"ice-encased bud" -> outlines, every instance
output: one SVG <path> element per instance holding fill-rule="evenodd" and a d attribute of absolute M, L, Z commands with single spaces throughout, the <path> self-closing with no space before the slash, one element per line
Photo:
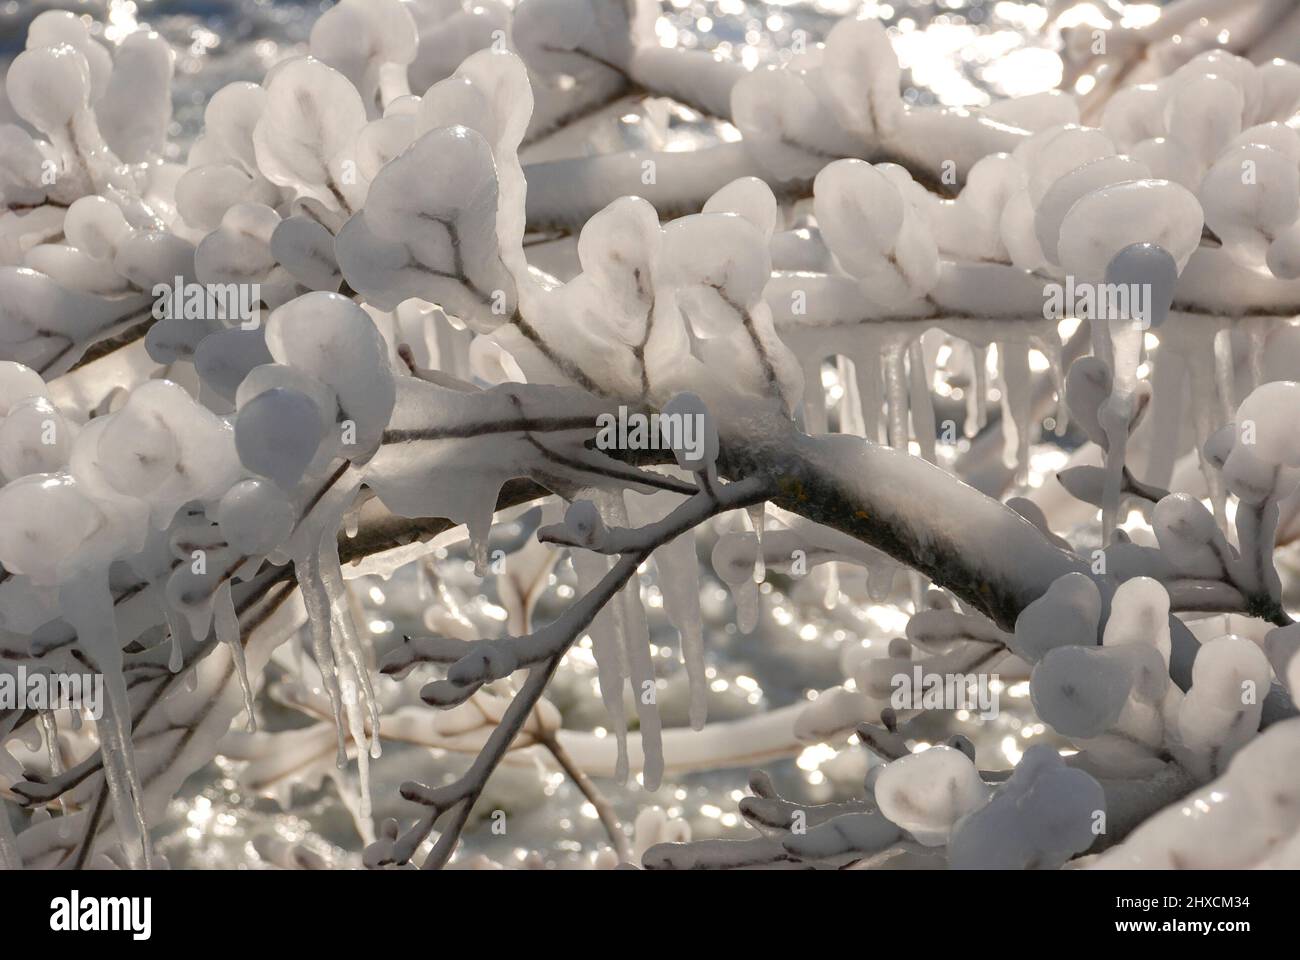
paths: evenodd
<path fill-rule="evenodd" d="M 875 798 L 881 813 L 898 826 L 909 832 L 924 846 L 937 846 L 946 843 L 954 825 L 985 802 L 989 792 L 972 761 L 961 751 L 945 746 L 934 746 L 927 750 L 903 757 L 888 764 L 875 782 Z"/>
<path fill-rule="evenodd" d="M 1163 498 L 1155 505 L 1152 515 L 1152 526 L 1161 550 L 1175 568 L 1185 575 L 1212 579 L 1222 574 L 1222 561 L 1213 546 L 1218 530 L 1212 515 L 1199 500 L 1186 493 L 1178 493 Z"/>
<path fill-rule="evenodd" d="M 674 456 L 681 469 L 696 472 L 707 470 L 715 465 L 719 452 L 719 440 L 716 427 L 706 405 L 698 396 L 692 393 L 678 393 L 663 407 L 662 416 L 670 418 L 669 424 L 680 418 L 680 425 L 674 429 Z"/>
<path fill-rule="evenodd" d="M 262 365 L 272 363 L 273 359 L 266 345 L 263 331 L 228 328 L 211 333 L 200 341 L 194 352 L 193 364 L 204 385 L 227 401 L 234 402 L 240 385 L 251 370 Z"/>
<path fill-rule="evenodd" d="M 1130 696 L 1134 679 L 1134 658 L 1124 649 L 1072 645 L 1055 648 L 1047 652 L 1034 668 L 1031 678 L 1031 698 L 1038 716 L 1060 733 L 1071 738 L 1089 738 L 1099 736 L 1114 726 Z"/>
<path fill-rule="evenodd" d="M 0 360 L 0 417 L 4 417 L 15 404 L 30 397 L 47 396 L 47 390 L 44 380 L 35 371 L 23 364 L 8 360 Z"/>
<path fill-rule="evenodd" d="M 585 547 L 594 548 L 599 546 L 605 538 L 606 530 L 604 522 L 595 504 L 589 500 L 576 500 L 566 510 L 564 524 L 577 544 Z"/>
<path fill-rule="evenodd" d="M 272 311 L 265 327 L 266 346 L 278 363 L 294 366 L 331 388 L 337 396 L 338 412 L 335 422 L 353 421 L 356 435 L 344 441 L 343 453 L 354 462 L 364 463 L 378 446 L 395 404 L 395 385 L 386 342 L 365 310 L 348 298 L 334 293 L 319 291 L 301 296 Z"/>
<path fill-rule="evenodd" d="M 296 519 L 294 507 L 285 495 L 272 484 L 258 479 L 248 479 L 235 484 L 222 498 L 217 509 L 217 521 L 225 538 L 232 548 L 247 556 L 258 556 L 266 553 L 287 539 L 293 531 Z"/>
<path fill-rule="evenodd" d="M 64 221 L 64 231 L 69 242 L 94 259 L 111 260 L 116 254 L 121 243 L 132 231 L 120 207 L 105 197 L 92 195 L 76 199 L 69 208 Z"/>
<path fill-rule="evenodd" d="M 0 515 L 6 519 L 0 526 L 0 562 L 8 572 L 27 575 L 41 583 L 52 583 L 58 579 L 61 564 L 76 554 L 86 540 L 102 524 L 102 516 L 72 478 L 64 475 L 35 474 L 18 479 L 0 488 Z"/>
<path fill-rule="evenodd" d="M 1053 649 L 1068 645 L 1091 646 L 1096 645 L 1101 611 L 1101 599 L 1095 583 L 1085 573 L 1073 572 L 1056 579 L 1043 595 L 1026 606 L 1017 619 L 1012 646 L 1016 653 L 1030 663 L 1035 663 Z"/>
<path fill-rule="evenodd" d="M 719 537 L 712 552 L 712 566 L 720 579 L 732 586 L 740 585 L 752 580 L 755 564 L 757 560 L 759 543 L 756 535 L 752 533 L 729 532 Z"/>
<path fill-rule="evenodd" d="M 324 436 L 320 411 L 310 397 L 297 391 L 281 388 L 273 388 L 260 393 L 241 406 L 235 421 L 235 441 L 240 460 L 247 469 L 273 480 L 286 490 L 294 487 L 316 455 Z"/>
<path fill-rule="evenodd" d="M 1159 180 L 1142 180 L 1108 186 L 1089 193 L 1072 206 L 1064 220 L 1060 231 L 1059 264 L 1078 279 L 1093 281 L 1103 279 L 1108 265 L 1121 250 L 1135 243 L 1152 242 L 1167 250 L 1181 270 L 1200 244 L 1204 226 L 1201 206 L 1194 195 L 1180 184 Z"/>
<path fill-rule="evenodd" d="M 1094 841 L 1097 815 L 1107 809 L 1103 787 L 1085 771 L 1068 768 L 1053 746 L 1039 743 L 1028 747 L 1009 780 L 994 793 L 989 802 L 968 814 L 954 828 L 947 849 L 950 867 L 957 869 L 1057 869 L 1075 855 L 1088 849 Z"/>
<path fill-rule="evenodd" d="M 38 396 L 25 399 L 12 406 L 4 419 L 0 421 L 0 475 L 9 480 L 35 473 L 52 473 L 66 465 L 70 456 L 76 429 L 47 398 Z"/>
<path fill-rule="evenodd" d="M 46 133 L 62 132 L 70 125 L 79 112 L 87 108 L 90 86 L 90 72 L 86 58 L 71 45 L 64 43 L 53 46 L 26 50 L 13 60 L 6 75 L 6 92 L 16 113 L 34 127 Z"/>
<path fill-rule="evenodd" d="M 1142 318 L 1152 328 L 1158 328 L 1166 320 L 1173 302 L 1178 276 L 1178 267 L 1172 256 L 1162 247 L 1150 242 L 1139 242 L 1123 248 L 1112 259 L 1106 267 L 1105 281 L 1109 284 L 1128 286 L 1143 285 L 1148 289 L 1150 315 Z"/>

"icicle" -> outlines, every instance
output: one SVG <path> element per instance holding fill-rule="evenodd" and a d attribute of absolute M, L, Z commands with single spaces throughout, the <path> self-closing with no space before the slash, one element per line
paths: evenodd
<path fill-rule="evenodd" d="M 908 347 L 909 400 L 913 428 L 923 458 L 931 462 L 936 460 L 936 424 L 927 363 L 925 359 L 923 340 L 917 337 Z"/>
<path fill-rule="evenodd" d="M 122 651 L 118 642 L 112 598 L 105 573 L 92 570 L 81 577 L 64 583 L 59 596 L 65 619 L 77 633 L 78 643 L 103 673 L 108 696 L 98 723 L 105 780 L 113 803 L 115 822 L 123 848 L 133 866 L 137 864 L 136 849 L 141 850 L 143 867 L 152 869 L 153 855 L 143 808 L 144 797 L 135 766 L 134 750 L 130 734 L 131 714 L 129 697 L 122 668 Z"/>
<path fill-rule="evenodd" d="M 342 690 L 349 732 L 357 748 L 359 808 L 359 816 L 363 822 L 369 823 L 372 813 L 371 786 L 369 767 L 370 758 L 378 755 L 374 752 L 378 739 L 378 726 L 374 726 L 371 752 L 365 749 L 366 740 L 365 723 L 358 699 L 357 687 L 350 663 L 346 663 L 343 671 Z"/>
<path fill-rule="evenodd" d="M 640 727 L 643 762 L 642 778 L 646 790 L 657 790 L 661 782 L 663 767 L 661 724 L 657 703 L 654 667 L 650 652 L 649 631 L 640 594 L 639 578 L 635 573 L 612 605 L 615 623 L 620 625 L 628 660 L 635 703 Z M 605 498 L 611 522 L 625 528 L 629 523 L 626 507 L 621 493 L 615 493 Z M 758 587 L 751 583 L 756 593 Z"/>
<path fill-rule="evenodd" d="M 1213 349 L 1215 364 L 1215 377 L 1216 393 L 1219 399 L 1222 422 L 1231 422 L 1235 417 L 1237 405 L 1235 401 L 1235 360 L 1233 348 L 1232 331 L 1229 327 L 1218 331 L 1214 338 Z"/>
<path fill-rule="evenodd" d="M 1135 411 L 1137 383 L 1137 368 L 1141 358 L 1144 330 L 1128 318 L 1110 321 L 1112 384 L 1111 396 L 1103 403 L 1099 413 L 1099 421 L 1107 436 L 1102 512 L 1102 543 L 1108 543 L 1118 523 L 1129 430 Z"/>
<path fill-rule="evenodd" d="M 621 646 L 615 631 L 611 603 L 599 612 L 588 631 L 597 665 L 597 677 L 610 728 L 618 745 L 615 780 L 620 783 L 626 783 L 629 770 L 627 735 L 627 719 L 624 711 L 623 692 L 626 675 Z M 608 557 L 581 550 L 570 553 L 578 580 L 579 590 L 585 595 L 593 590 L 612 565 Z"/>
<path fill-rule="evenodd" d="M 9 801 L 0 797 L 0 869 L 7 870 L 23 870 L 23 862 L 18 849 L 16 837 L 10 820 Z"/>
<path fill-rule="evenodd" d="M 1054 336 L 1047 336 L 1038 342 L 1038 347 L 1048 362 L 1050 375 L 1057 401 L 1053 417 L 1055 422 L 1054 434 L 1058 437 L 1064 436 L 1069 426 L 1069 413 L 1065 385 L 1065 372 L 1060 339 Z"/>
<path fill-rule="evenodd" d="M 57 720 L 53 710 L 40 710 L 39 717 L 41 728 L 52 773 L 57 776 L 63 773 L 65 768 L 59 742 L 59 734 Z M 61 794 L 59 798 L 59 804 L 62 814 L 66 817 L 68 812 L 67 807 L 66 796 Z"/>
<path fill-rule="evenodd" d="M 707 718 L 708 684 L 705 664 L 698 565 L 694 536 L 687 533 L 656 549 L 654 556 L 666 614 L 679 633 L 681 653 L 687 676 L 690 696 L 689 720 L 693 729 L 702 730 Z"/>
<path fill-rule="evenodd" d="M 908 388 L 904 358 L 905 354 L 905 342 L 900 340 L 895 340 L 884 346 L 885 387 L 888 405 L 889 429 L 888 441 L 890 446 L 905 452 L 908 450 L 909 430 Z"/>
<path fill-rule="evenodd" d="M 987 425 L 988 419 L 988 347 L 971 342 L 970 347 L 973 367 L 970 388 L 971 394 L 967 401 L 973 406 L 971 411 L 974 426 L 968 427 L 968 436 L 973 437 Z"/>
<path fill-rule="evenodd" d="M 880 426 L 882 403 L 880 391 L 880 356 L 877 345 L 873 339 L 868 348 L 854 353 L 852 357 L 856 384 L 859 397 L 864 434 L 869 441 L 876 443 L 880 441 Z"/>
<path fill-rule="evenodd" d="M 253 733 L 257 728 L 254 710 L 253 693 L 247 667 L 245 652 L 241 641 L 238 617 L 233 600 L 229 581 L 224 581 L 217 590 L 214 600 L 214 626 L 217 639 L 229 648 L 233 663 L 243 694 L 245 709 L 247 716 L 247 731 Z"/>
<path fill-rule="evenodd" d="M 1023 486 L 1027 481 L 1031 434 L 1032 404 L 1032 379 L 1028 359 L 1028 347 L 1022 343 L 1009 343 L 1004 341 L 998 344 L 998 355 L 1001 369 L 1004 446 L 1004 464 L 1015 471 L 1016 484 Z"/>
<path fill-rule="evenodd" d="M 730 585 L 730 590 L 737 609 L 737 626 L 741 633 L 747 635 L 753 632 L 758 623 L 760 608 L 760 597 L 757 584 L 751 579 L 741 583 Z"/>
<path fill-rule="evenodd" d="M 343 526 L 345 533 L 348 538 L 354 538 L 358 534 L 361 509 L 360 504 L 349 509 L 344 515 L 343 522 Z"/>
<path fill-rule="evenodd" d="M 767 506 L 765 500 L 764 502 L 747 507 L 746 512 L 753 530 L 756 536 L 758 545 L 754 564 L 753 579 L 754 583 L 761 583 L 766 579 L 766 574 L 763 547 L 763 537 Z"/>
<path fill-rule="evenodd" d="M 803 363 L 804 391 L 804 425 L 806 432 L 813 436 L 826 433 L 828 429 L 825 391 L 822 376 L 823 357 L 820 350 Z"/>
<path fill-rule="evenodd" d="M 866 437 L 863 421 L 862 407 L 855 372 L 856 365 L 848 358 L 842 355 L 837 358 L 837 370 L 842 392 L 839 408 L 839 426 L 840 432 L 856 436 Z"/>
<path fill-rule="evenodd" d="M 340 649 L 357 679 L 360 696 L 368 712 L 371 724 L 370 755 L 378 759 L 381 753 L 379 705 L 370 677 L 364 649 L 353 618 L 347 587 L 342 575 L 337 549 L 337 539 L 327 536 L 322 540 L 320 561 L 323 582 L 330 599 L 330 609 Z M 358 752 L 363 752 L 364 737 L 358 741 Z"/>
<path fill-rule="evenodd" d="M 346 763 L 346 747 L 344 739 L 344 714 L 339 687 L 338 668 L 334 661 L 330 636 L 331 626 L 328 595 L 321 579 L 319 554 L 314 550 L 308 550 L 294 565 L 307 613 L 313 651 L 331 707 L 337 734 L 337 757 L 340 767 Z"/>
<path fill-rule="evenodd" d="M 164 613 L 167 624 L 171 647 L 168 666 L 171 673 L 175 674 L 180 672 L 184 665 L 184 639 L 188 632 L 187 620 L 169 605 L 165 605 Z"/>

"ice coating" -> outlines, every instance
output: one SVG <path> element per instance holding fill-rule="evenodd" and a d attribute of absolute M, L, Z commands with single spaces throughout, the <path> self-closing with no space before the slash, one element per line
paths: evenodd
<path fill-rule="evenodd" d="M 928 847 L 947 843 L 954 827 L 962 818 L 982 805 L 989 795 L 989 788 L 984 784 L 971 760 L 959 750 L 940 745 L 896 760 L 884 768 L 875 782 L 875 796 L 882 814 Z"/>

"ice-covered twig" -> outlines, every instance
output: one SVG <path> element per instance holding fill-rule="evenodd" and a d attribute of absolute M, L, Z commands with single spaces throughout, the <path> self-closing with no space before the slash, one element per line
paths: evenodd
<path fill-rule="evenodd" d="M 714 494 L 697 493 L 661 520 L 640 529 L 638 536 L 598 584 L 557 619 L 529 636 L 479 641 L 448 670 L 448 679 L 428 685 L 422 696 L 438 706 L 460 703 L 486 683 L 504 678 L 524 667 L 529 671 L 520 690 L 467 773 L 452 784 L 432 788 L 416 783 L 403 784 L 402 796 L 431 809 L 416 824 L 394 842 L 372 852 L 370 864 L 407 863 L 444 813 L 453 814 L 423 866 L 438 869 L 450 858 L 473 805 L 540 698 L 565 651 L 592 622 L 601 609 L 619 593 L 638 568 L 655 549 L 720 512 L 767 500 L 772 490 L 764 478 L 750 478 L 728 484 Z"/>

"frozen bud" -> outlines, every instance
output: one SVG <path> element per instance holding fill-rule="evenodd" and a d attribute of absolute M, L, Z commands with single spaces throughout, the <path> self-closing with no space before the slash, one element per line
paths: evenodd
<path fill-rule="evenodd" d="M 312 289 L 323 290 L 336 290 L 342 280 L 334 252 L 334 238 L 323 225 L 305 216 L 295 216 L 281 221 L 276 227 L 270 239 L 270 252 L 274 259 L 286 268 L 297 281 Z"/>
<path fill-rule="evenodd" d="M 1260 84 L 1260 97 L 1255 119 L 1259 121 L 1286 121 L 1292 118 L 1300 106 L 1300 65 L 1284 59 L 1275 59 L 1269 63 L 1258 66 L 1256 71 Z"/>
<path fill-rule="evenodd" d="M 1096 812 L 1106 810 L 1105 793 L 1100 784 L 1085 772 L 1067 767 L 1052 745 L 1033 744 L 1026 751 L 1007 782 L 997 789 L 988 803 L 971 812 L 956 825 L 948 846 L 949 864 L 955 869 L 1057 869 L 1093 844 Z"/>
<path fill-rule="evenodd" d="M 1119 585 L 1111 599 L 1111 607 L 1103 635 L 1103 645 L 1109 647 L 1137 644 L 1154 647 L 1160 654 L 1167 667 L 1171 648 L 1169 625 L 1170 601 L 1164 586 L 1152 577 L 1134 577 Z"/>
<path fill-rule="evenodd" d="M 888 35 L 880 21 L 874 17 L 856 18 L 844 17 L 834 26 L 826 38 L 822 69 L 826 82 L 824 90 L 836 115 L 843 124 L 867 137 L 880 138 L 892 133 L 904 111 L 900 92 L 901 77 L 899 64 Z"/>
<path fill-rule="evenodd" d="M 332 211 L 340 210 L 343 183 L 341 163 L 344 153 L 366 122 L 366 110 L 356 89 L 347 78 L 320 61 L 309 57 L 280 65 L 267 79 L 265 108 L 255 126 L 253 140 L 258 167 L 271 182 L 296 190 L 299 195 L 314 199 Z"/>
<path fill-rule="evenodd" d="M 1102 116 L 1101 129 L 1120 147 L 1126 149 L 1141 141 L 1162 136 L 1165 132 L 1163 113 L 1165 97 L 1160 87 L 1154 84 L 1139 84 L 1122 88 L 1114 93 L 1107 102 Z"/>
<path fill-rule="evenodd" d="M 730 585 L 735 586 L 752 581 L 754 569 L 758 554 L 758 539 L 755 534 L 733 532 L 722 535 L 716 543 L 712 553 L 712 565 L 719 578 Z"/>
<path fill-rule="evenodd" d="M 947 842 L 952 827 L 964 816 L 981 806 L 989 795 L 989 788 L 983 783 L 975 766 L 964 753 L 946 746 L 935 746 L 920 753 L 914 753 L 889 763 L 876 781 L 875 797 L 881 813 L 898 826 L 912 834 L 917 841 L 927 846 L 938 846 Z"/>
<path fill-rule="evenodd" d="M 1183 574 L 1196 577 L 1214 578 L 1222 574 L 1222 561 L 1213 547 L 1218 531 L 1212 514 L 1197 500 L 1184 492 L 1163 497 L 1153 509 L 1152 526 L 1161 550 L 1173 565 Z"/>
<path fill-rule="evenodd" d="M 1253 145 L 1267 147 L 1277 151 L 1293 162 L 1300 162 L 1300 133 L 1283 123 L 1274 121 L 1256 125 L 1245 130 L 1233 140 L 1225 154 L 1231 154 L 1236 148 Z"/>
<path fill-rule="evenodd" d="M 1089 356 L 1078 359 L 1070 366 L 1066 379 L 1066 395 L 1072 421 L 1081 427 L 1090 439 L 1104 449 L 1108 447 L 1108 438 L 1098 419 L 1098 410 L 1111 394 L 1112 380 L 1110 369 L 1101 358 Z"/>
<path fill-rule="evenodd" d="M 1255 642 L 1239 636 L 1224 636 L 1202 644 L 1193 665 L 1192 687 L 1177 708 L 1177 734 L 1174 754 L 1196 775 L 1208 779 L 1221 772 L 1233 755 L 1257 735 L 1265 697 L 1272 679 L 1272 672 L 1267 657 Z"/>
<path fill-rule="evenodd" d="M 742 177 L 724 186 L 705 202 L 702 213 L 734 213 L 746 219 L 757 228 L 762 235 L 770 241 L 776 226 L 778 210 L 776 201 L 771 188 L 767 183 L 756 177 Z"/>
<path fill-rule="evenodd" d="M 1228 455 L 1221 469 L 1222 478 L 1228 490 L 1243 503 L 1259 506 L 1272 498 L 1278 498 L 1280 483 L 1290 471 L 1279 471 L 1277 465 L 1263 462 L 1256 456 L 1249 445 L 1237 443 Z"/>
<path fill-rule="evenodd" d="M 0 476 L 10 480 L 29 474 L 54 472 L 66 465 L 70 456 L 76 429 L 47 398 L 34 395 L 10 407 L 7 417 L 0 421 Z"/>
<path fill-rule="evenodd" d="M 288 490 L 296 485 L 315 456 L 324 437 L 321 412 L 309 396 L 289 389 L 273 388 L 260 393 L 241 406 L 235 422 L 235 441 L 240 460 L 247 469 L 269 478 Z"/>
<path fill-rule="evenodd" d="M 297 298 L 271 312 L 265 331 L 267 348 L 278 363 L 294 366 L 331 388 L 337 396 L 338 413 L 335 422 L 350 420 L 356 424 L 355 442 L 345 448 L 345 454 L 356 463 L 365 462 L 379 443 L 393 411 L 396 390 L 387 345 L 370 316 L 349 298 L 330 292 L 313 292 Z"/>
<path fill-rule="evenodd" d="M 1085 574 L 1074 572 L 1057 578 L 1043 595 L 1029 604 L 1017 618 L 1012 646 L 1015 652 L 1030 663 L 1036 662 L 1054 648 L 1067 645 L 1092 646 L 1096 644 L 1101 611 L 1101 599 L 1095 583 Z"/>
<path fill-rule="evenodd" d="M 654 303 L 653 269 L 659 254 L 661 233 L 657 214 L 652 205 L 639 197 L 623 197 L 611 203 L 589 219 L 582 229 L 578 241 L 578 256 L 584 274 L 603 295 L 602 308 L 611 314 L 620 333 L 628 342 L 638 343 L 644 338 L 648 312 Z"/>
<path fill-rule="evenodd" d="M 1241 132 L 1244 103 L 1242 91 L 1228 79 L 1217 76 L 1200 76 L 1183 83 L 1170 95 L 1165 108 L 1166 125 L 1170 136 L 1186 146 L 1203 164 L 1210 164 L 1226 145 Z"/>
<path fill-rule="evenodd" d="M 816 177 L 814 202 L 817 220 L 823 236 L 846 270 L 857 275 L 873 267 L 877 260 L 891 251 L 902 228 L 905 209 L 903 198 L 887 176 L 865 161 L 846 159 L 827 164 Z"/>
<path fill-rule="evenodd" d="M 398 0 L 342 0 L 319 17 L 311 30 L 310 47 L 312 55 L 343 73 L 365 94 L 372 94 L 379 66 L 385 63 L 409 64 L 415 59 L 418 42 L 416 25 L 406 5 Z"/>
<path fill-rule="evenodd" d="M 164 484 L 173 471 L 180 454 L 178 441 L 169 424 L 155 414 L 148 404 L 137 399 L 138 393 L 114 414 L 99 436 L 98 464 L 103 475 L 117 493 L 137 497 L 146 496 Z"/>
<path fill-rule="evenodd" d="M 1077 201 L 1095 190 L 1115 184 L 1150 178 L 1152 172 L 1143 164 L 1123 156 L 1105 156 L 1081 164 L 1051 183 L 1035 207 L 1035 230 L 1042 252 L 1052 262 L 1057 262 L 1061 228 L 1067 214 Z"/>
<path fill-rule="evenodd" d="M 176 183 L 175 191 L 177 208 L 188 225 L 204 232 L 216 230 L 220 226 L 227 211 L 239 204 L 276 204 L 280 191 L 266 180 L 232 164 L 218 163 L 200 165 L 187 170 Z"/>
<path fill-rule="evenodd" d="M 593 548 L 600 546 L 606 536 L 606 527 L 595 504 L 588 500 L 579 500 L 574 502 L 566 509 L 565 520 L 565 527 L 578 545 Z"/>
<path fill-rule="evenodd" d="M 216 331 L 201 340 L 194 352 L 194 366 L 204 385 L 226 400 L 234 402 L 239 386 L 250 371 L 273 360 L 266 346 L 263 331 L 229 328 Z"/>
<path fill-rule="evenodd" d="M 1261 384 L 1238 407 L 1236 422 L 1242 429 L 1242 441 L 1250 447 L 1255 457 L 1265 464 L 1295 466 L 1300 465 L 1300 384 L 1289 380 Z M 1252 425 L 1253 433 L 1249 435 L 1244 428 L 1248 424 Z"/>
<path fill-rule="evenodd" d="M 1192 686 L 1198 697 L 1206 696 L 1204 703 L 1226 709 L 1239 709 L 1243 704 L 1243 685 L 1249 682 L 1257 696 L 1254 700 L 1261 701 L 1271 681 L 1271 671 L 1266 657 L 1257 644 L 1248 638 L 1237 636 L 1224 636 L 1201 645 L 1193 665 Z"/>
<path fill-rule="evenodd" d="M 694 393 L 678 393 L 663 408 L 662 415 L 668 418 L 668 424 L 674 425 L 673 452 L 678 464 L 682 469 L 697 472 L 709 469 L 715 465 L 719 451 L 719 440 L 715 424 L 704 402 Z"/>
<path fill-rule="evenodd" d="M 1140 141 L 1127 152 L 1132 158 L 1145 164 L 1151 171 L 1154 178 L 1168 180 L 1181 185 L 1194 193 L 1199 191 L 1205 167 L 1177 141 L 1162 136 Z"/>
<path fill-rule="evenodd" d="M 266 106 L 267 92 L 261 85 L 247 82 L 237 82 L 226 85 L 212 95 L 204 112 L 204 136 L 224 159 L 235 161 L 249 173 L 255 173 L 258 169 L 254 146 L 254 129 Z"/>
<path fill-rule="evenodd" d="M 30 397 L 43 397 L 47 395 L 46 384 L 40 375 L 30 368 L 16 361 L 0 360 L 0 417 L 5 416 L 15 404 Z"/>
<path fill-rule="evenodd" d="M 30 50 L 67 44 L 73 47 L 86 58 L 90 73 L 92 99 L 103 94 L 114 68 L 113 59 L 108 50 L 92 36 L 88 28 L 89 21 L 67 10 L 49 10 L 35 17 L 28 27 L 25 47 Z"/>
<path fill-rule="evenodd" d="M 1122 248 L 1107 265 L 1105 277 L 1107 283 L 1130 287 L 1142 285 L 1147 291 L 1149 316 L 1141 318 L 1153 328 L 1161 326 L 1166 319 L 1173 302 L 1178 275 L 1178 267 L 1172 256 L 1160 246 L 1147 242 L 1139 242 Z"/>
<path fill-rule="evenodd" d="M 1252 144 L 1239 147 L 1224 154 L 1207 173 L 1198 192 L 1206 223 L 1224 242 L 1228 252 L 1245 265 L 1255 267 L 1265 263 L 1268 247 L 1277 232 L 1295 222 L 1300 213 L 1300 172 L 1294 159 L 1270 147 Z"/>
<path fill-rule="evenodd" d="M 1073 738 L 1098 737 L 1114 726 L 1129 699 L 1134 679 L 1134 659 L 1123 649 L 1071 645 L 1049 650 L 1034 668 L 1031 677 L 1031 699 L 1039 717 L 1063 735 Z"/>
<path fill-rule="evenodd" d="M 94 259 L 111 260 L 116 254 L 120 244 L 132 231 L 118 205 L 103 196 L 93 195 L 79 198 L 69 207 L 64 223 L 64 228 L 68 241 Z"/>
<path fill-rule="evenodd" d="M 1082 165 L 1094 160 L 1115 155 L 1116 151 L 1114 145 L 1107 136 L 1098 130 L 1071 125 L 1066 125 L 1041 131 L 1017 146 L 1013 154 L 1028 173 L 1028 191 L 1035 208 L 1039 205 L 1050 188 L 1057 180 Z"/>
<path fill-rule="evenodd" d="M 1235 424 L 1228 424 L 1211 433 L 1202 448 L 1201 453 L 1207 463 L 1217 469 L 1222 469 L 1236 442 L 1237 428 Z"/>
<path fill-rule="evenodd" d="M 1108 265 L 1120 251 L 1135 243 L 1150 242 L 1168 251 L 1182 270 L 1201 241 L 1203 229 L 1202 211 L 1197 199 L 1186 188 L 1168 181 L 1144 180 L 1110 186 L 1092 192 L 1079 200 L 1068 212 L 1062 225 L 1059 250 L 1061 267 L 1078 278 L 1093 280 L 1103 278 Z"/>
<path fill-rule="evenodd" d="M 1292 280 L 1300 278 L 1300 219 L 1278 232 L 1269 246 L 1265 255 L 1265 265 L 1274 276 L 1281 279 Z"/>
<path fill-rule="evenodd" d="M 18 479 L 0 489 L 0 515 L 6 518 L 0 526 L 0 562 L 8 572 L 30 576 L 39 583 L 50 583 L 58 580 L 61 563 L 74 557 L 83 544 L 103 522 L 103 517 L 70 476 L 36 474 Z"/>
<path fill-rule="evenodd" d="M 14 59 L 6 76 L 6 91 L 10 101 L 18 115 L 43 133 L 64 132 L 81 110 L 86 109 L 90 90 L 89 66 L 84 56 L 72 46 L 65 43 L 54 46 L 26 50 Z"/>
<path fill-rule="evenodd" d="M 198 403 L 183 388 L 168 380 L 151 380 L 135 388 L 124 406 L 113 414 L 96 441 L 97 461 L 105 478 L 119 494 L 139 498 L 149 493 L 155 522 L 164 526 L 183 503 L 219 496 L 237 479 L 238 461 L 229 424 Z"/>
<path fill-rule="evenodd" d="M 259 479 L 247 479 L 236 484 L 222 497 L 217 510 L 217 519 L 224 537 L 232 548 L 247 556 L 258 556 L 266 553 L 287 539 L 293 531 L 296 520 L 295 509 L 286 496 L 272 484 Z"/>

